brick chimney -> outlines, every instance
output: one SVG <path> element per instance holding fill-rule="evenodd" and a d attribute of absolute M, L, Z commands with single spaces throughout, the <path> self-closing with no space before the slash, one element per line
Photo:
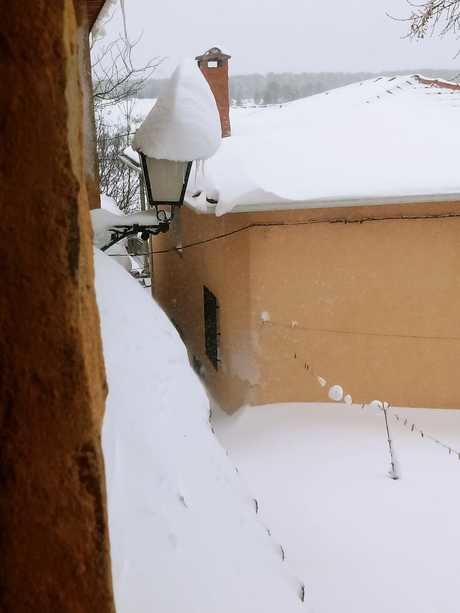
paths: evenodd
<path fill-rule="evenodd" d="M 216 100 L 221 122 L 222 132 L 222 137 L 227 137 L 231 135 L 231 130 L 229 114 L 229 91 L 228 60 L 232 57 L 224 53 L 217 47 L 213 47 L 203 54 L 195 58 L 199 67 L 207 80 Z"/>

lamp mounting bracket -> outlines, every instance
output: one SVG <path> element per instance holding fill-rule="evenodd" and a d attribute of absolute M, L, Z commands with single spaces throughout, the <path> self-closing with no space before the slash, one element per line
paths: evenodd
<path fill-rule="evenodd" d="M 109 230 L 111 234 L 111 238 L 109 242 L 100 249 L 105 251 L 118 242 L 133 235 L 136 235 L 140 233 L 143 240 L 147 240 L 149 236 L 167 232 L 169 229 L 169 219 L 165 219 L 156 224 L 151 224 L 147 225 L 143 224 L 118 225 L 110 227 Z"/>

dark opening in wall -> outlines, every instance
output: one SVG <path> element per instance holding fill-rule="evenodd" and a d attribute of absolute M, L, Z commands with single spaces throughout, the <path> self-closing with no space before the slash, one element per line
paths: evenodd
<path fill-rule="evenodd" d="M 185 345 L 185 339 L 184 335 L 183 330 L 181 327 L 174 318 L 171 318 L 171 322 L 175 328 L 179 335 L 181 339 L 184 343 Z"/>
<path fill-rule="evenodd" d="M 216 296 L 205 286 L 203 286 L 204 321 L 205 348 L 206 354 L 216 370 L 218 369 L 219 357 L 219 333 L 218 310 L 219 308 Z"/>

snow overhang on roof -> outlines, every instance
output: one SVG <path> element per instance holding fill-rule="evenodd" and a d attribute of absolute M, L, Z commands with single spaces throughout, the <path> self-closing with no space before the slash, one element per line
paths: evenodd
<path fill-rule="evenodd" d="M 198 166 L 187 196 L 188 204 L 209 213 L 294 209 L 460 200 L 460 177 L 457 154 L 460 137 L 460 85 L 413 75 L 388 78 L 382 77 L 354 84 L 290 103 L 261 108 L 232 109 L 233 136 L 223 141 L 217 153 L 206 162 L 205 172 Z"/>

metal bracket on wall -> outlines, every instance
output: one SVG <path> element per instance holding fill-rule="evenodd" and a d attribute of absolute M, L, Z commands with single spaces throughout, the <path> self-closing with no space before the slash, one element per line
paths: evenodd
<path fill-rule="evenodd" d="M 168 232 L 169 228 L 169 220 L 161 221 L 157 224 L 144 225 L 140 224 L 122 225 L 113 226 L 109 230 L 111 233 L 111 240 L 100 249 L 105 251 L 118 242 L 130 236 L 139 234 L 140 232 L 142 240 L 147 240 L 152 235 L 159 235 L 157 234 Z"/>

